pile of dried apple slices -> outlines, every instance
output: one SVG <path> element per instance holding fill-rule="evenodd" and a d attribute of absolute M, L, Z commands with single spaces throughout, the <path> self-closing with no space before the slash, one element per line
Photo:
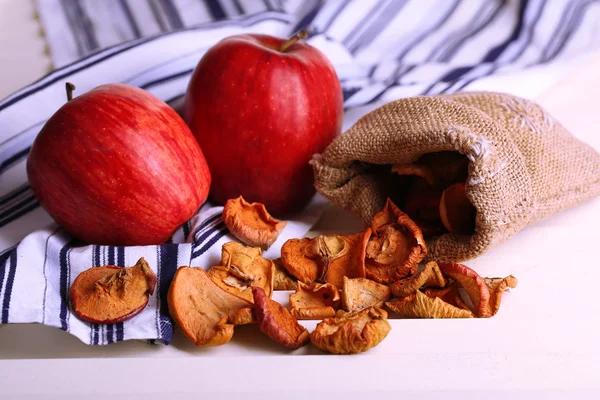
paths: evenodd
<path fill-rule="evenodd" d="M 236 325 L 254 324 L 271 339 L 293 350 L 309 343 L 324 351 L 335 354 L 353 354 L 365 351 L 379 344 L 391 331 L 386 308 L 399 318 L 486 318 L 498 313 L 502 296 L 506 289 L 517 287 L 517 279 L 511 276 L 504 278 L 483 278 L 466 266 L 450 262 L 430 262 L 419 266 L 428 252 L 421 228 L 389 199 L 384 208 L 372 218 L 371 227 L 352 235 L 324 235 L 313 238 L 291 239 L 282 244 L 281 258 L 274 260 L 263 259 L 262 252 L 274 243 L 286 224 L 273 218 L 262 204 L 246 202 L 242 197 L 228 201 L 224 208 L 223 219 L 233 235 L 243 243 L 229 242 L 223 245 L 220 263 L 207 270 L 185 266 L 178 269 L 169 289 L 168 300 L 170 315 L 185 335 L 198 346 L 212 346 L 223 345 L 231 340 Z M 78 276 L 70 290 L 71 305 L 75 314 L 83 320 L 96 323 L 111 323 L 131 318 L 144 308 L 156 285 L 156 276 L 142 258 L 134 267 L 124 268 L 109 266 L 89 269 Z M 289 300 L 289 309 L 272 299 L 273 292 L 278 290 L 292 291 Z M 321 320 L 310 334 L 297 320 Z"/>

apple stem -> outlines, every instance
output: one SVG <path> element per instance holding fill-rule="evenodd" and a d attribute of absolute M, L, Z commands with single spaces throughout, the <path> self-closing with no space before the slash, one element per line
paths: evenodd
<path fill-rule="evenodd" d="M 291 46 L 295 43 L 300 40 L 306 39 L 308 37 L 308 33 L 306 29 L 302 29 L 291 37 L 280 46 L 279 50 L 280 52 L 284 52 Z"/>
<path fill-rule="evenodd" d="M 73 92 L 76 88 L 75 85 L 69 82 L 66 82 L 66 87 L 67 101 L 71 101 L 73 98 Z"/>

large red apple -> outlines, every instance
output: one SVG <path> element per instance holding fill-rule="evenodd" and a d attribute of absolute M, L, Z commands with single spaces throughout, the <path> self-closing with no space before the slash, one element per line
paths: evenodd
<path fill-rule="evenodd" d="M 120 84 L 111 84 L 101 86 L 67 102 L 49 119 L 33 143 L 27 164 L 27 171 L 30 185 L 46 211 L 68 232 L 87 243 L 118 245 L 146 245 L 164 243 L 177 227 L 189 219 L 207 198 L 211 177 L 201 149 L 181 117 L 163 101 L 140 89 Z"/>
<path fill-rule="evenodd" d="M 314 193 L 312 170 L 308 163 L 313 154 L 322 152 L 341 130 L 343 114 L 343 97 L 339 81 L 331 64 L 319 50 L 298 40 L 300 35 L 288 40 L 262 35 L 239 35 L 224 39 L 209 50 L 200 61 L 193 74 L 187 92 L 184 109 L 185 119 L 203 149 L 213 177 L 210 199 L 219 204 L 242 195 L 247 201 L 264 203 L 270 212 L 280 214 L 298 210 L 308 202 Z"/>

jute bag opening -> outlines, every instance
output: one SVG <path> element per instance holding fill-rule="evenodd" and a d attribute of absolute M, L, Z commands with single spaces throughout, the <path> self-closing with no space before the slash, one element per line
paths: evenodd
<path fill-rule="evenodd" d="M 316 189 L 335 204 L 360 216 L 367 225 L 373 215 L 383 207 L 387 198 L 394 200 L 403 197 L 407 181 L 391 172 L 391 165 L 413 163 L 425 154 L 448 151 L 461 153 L 468 158 L 468 173 L 465 183 L 466 195 L 476 210 L 475 231 L 471 235 L 448 233 L 428 239 L 428 259 L 462 261 L 475 257 L 507 239 L 530 224 L 600 193 L 600 155 L 591 147 L 577 139 L 538 105 L 530 101 L 506 94 L 481 92 L 403 99 L 389 103 L 366 115 L 336 140 L 321 154 L 315 155 L 312 161 Z"/>

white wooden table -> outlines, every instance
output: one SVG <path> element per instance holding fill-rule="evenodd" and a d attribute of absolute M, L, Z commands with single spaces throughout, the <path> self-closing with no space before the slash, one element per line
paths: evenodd
<path fill-rule="evenodd" d="M 500 313 L 492 319 L 458 320 L 393 320 L 391 333 L 383 343 L 367 353 L 356 356 L 325 356 L 308 347 L 291 353 L 283 351 L 250 326 L 237 329 L 232 343 L 215 349 L 196 349 L 178 333 L 172 346 L 153 346 L 138 342 L 125 342 L 103 347 L 89 347 L 60 330 L 37 325 L 0 326 L 0 397 L 13 399 L 36 395 L 45 398 L 117 398 L 117 394 L 132 399 L 171 398 L 175 396 L 214 398 L 213 394 L 221 393 L 220 398 L 336 398 L 343 393 L 346 398 L 405 396 L 437 399 L 450 393 L 452 398 L 564 398 L 567 394 L 581 398 L 600 398 L 600 302 L 597 288 L 600 281 L 600 262 L 597 255 L 600 219 L 600 199 L 595 199 L 530 227 L 484 256 L 467 263 L 484 276 L 517 275 L 520 286 L 504 297 Z M 536 99 L 577 136 L 600 150 L 600 108 L 600 53 L 583 68 L 572 72 L 569 77 Z M 32 24 L 23 2 L 0 0 L 0 55 L 6 57 L 4 49 L 21 49 L 0 82 L 0 98 L 39 76 L 48 66 Z M 356 218 L 330 207 L 314 232 L 357 231 L 360 227 Z M 21 39 L 10 39 L 4 34 L 7 28 L 21 31 Z M 21 60 L 29 60 L 30 67 L 22 68 Z"/>

